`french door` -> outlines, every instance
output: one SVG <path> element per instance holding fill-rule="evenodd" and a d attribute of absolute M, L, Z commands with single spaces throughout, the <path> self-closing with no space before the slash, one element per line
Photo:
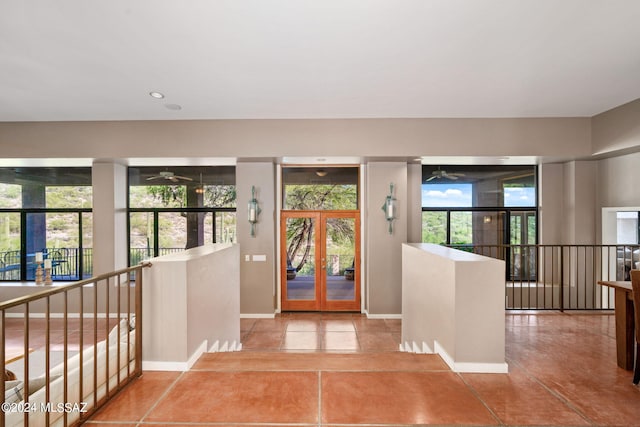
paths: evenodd
<path fill-rule="evenodd" d="M 283 311 L 360 311 L 360 288 L 359 284 L 360 254 L 360 224 L 358 212 L 330 211 L 283 211 L 281 215 L 281 306 Z"/>

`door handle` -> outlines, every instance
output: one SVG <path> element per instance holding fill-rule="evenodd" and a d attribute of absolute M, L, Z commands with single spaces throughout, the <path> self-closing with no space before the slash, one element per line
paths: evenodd
<path fill-rule="evenodd" d="M 325 260 L 325 258 L 322 258 L 321 261 L 321 269 L 326 269 Z"/>

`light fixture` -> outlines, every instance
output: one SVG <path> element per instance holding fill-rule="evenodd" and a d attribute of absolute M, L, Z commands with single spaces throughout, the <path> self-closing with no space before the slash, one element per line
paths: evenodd
<path fill-rule="evenodd" d="M 317 176 L 322 177 L 326 176 L 328 173 L 328 171 L 324 169 L 319 169 L 315 171 L 315 172 Z"/>
<path fill-rule="evenodd" d="M 393 191 L 394 187 L 393 183 L 390 183 L 390 193 L 386 198 L 382 208 L 384 212 L 386 220 L 388 224 L 388 230 L 389 234 L 393 234 L 393 221 L 396 217 L 397 209 L 397 200 L 393 196 Z"/>
<path fill-rule="evenodd" d="M 196 187 L 195 192 L 195 193 L 200 194 L 204 194 L 205 190 L 203 184 L 202 177 L 202 173 L 200 173 L 200 182 L 198 187 Z"/>
<path fill-rule="evenodd" d="M 255 225 L 258 221 L 258 217 L 261 211 L 260 206 L 259 208 L 258 202 L 255 196 L 255 186 L 252 186 L 252 197 L 248 204 L 248 220 L 251 226 L 250 235 L 255 238 Z"/>
<path fill-rule="evenodd" d="M 150 96 L 157 99 L 163 99 L 165 96 L 161 92 L 153 91 L 149 93 Z"/>

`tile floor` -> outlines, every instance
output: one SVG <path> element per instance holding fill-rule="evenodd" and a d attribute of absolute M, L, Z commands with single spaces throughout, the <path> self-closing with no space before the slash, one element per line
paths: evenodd
<path fill-rule="evenodd" d="M 438 356 L 401 353 L 397 351 L 401 324 L 398 320 L 371 320 L 359 315 L 286 314 L 273 319 L 242 319 L 243 352 L 205 354 L 189 372 L 146 372 L 85 424 L 90 427 L 140 426 L 320 426 L 463 425 L 486 426 L 640 426 L 640 389 L 631 384 L 632 373 L 618 368 L 615 361 L 615 323 L 612 314 L 590 313 L 507 313 L 506 318 L 508 374 L 459 374 L 451 372 Z"/>

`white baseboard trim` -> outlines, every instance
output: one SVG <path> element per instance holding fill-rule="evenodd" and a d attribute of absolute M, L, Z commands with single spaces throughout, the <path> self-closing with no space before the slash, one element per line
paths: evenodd
<path fill-rule="evenodd" d="M 508 363 L 456 363 L 455 365 L 456 367 L 455 372 L 466 373 L 497 373 L 508 374 Z"/>
<path fill-rule="evenodd" d="M 223 352 L 231 352 L 240 351 L 242 348 L 242 344 L 235 340 L 231 342 L 225 340 L 222 344 L 220 341 L 216 340 L 213 345 L 209 348 L 208 353 Z"/>
<path fill-rule="evenodd" d="M 372 319 L 402 319 L 402 314 L 371 314 L 367 312 L 365 312 L 367 318 Z"/>
<path fill-rule="evenodd" d="M 178 371 L 183 372 L 188 370 L 187 362 L 176 362 L 154 361 L 143 361 L 142 365 L 143 371 Z"/>
<path fill-rule="evenodd" d="M 452 371 L 460 373 L 508 373 L 508 364 L 504 362 L 491 363 L 477 362 L 455 362 L 453 359 L 440 344 L 436 340 L 434 343 L 434 351 L 439 354 Z"/>
<path fill-rule="evenodd" d="M 433 354 L 434 352 L 426 342 L 422 342 L 421 345 L 415 342 L 416 341 L 411 342 L 411 343 L 407 341 L 400 345 L 400 351 L 421 354 Z"/>
<path fill-rule="evenodd" d="M 265 318 L 275 318 L 275 313 L 242 313 L 244 314 L 240 314 L 240 318 L 258 318 L 256 319 Z"/>
<path fill-rule="evenodd" d="M 197 361 L 204 352 L 206 352 L 207 346 L 207 340 L 204 340 L 189 359 L 185 362 L 161 361 L 144 361 L 143 359 L 142 366 L 143 370 L 152 371 L 182 371 L 180 372 L 188 371 Z"/>

